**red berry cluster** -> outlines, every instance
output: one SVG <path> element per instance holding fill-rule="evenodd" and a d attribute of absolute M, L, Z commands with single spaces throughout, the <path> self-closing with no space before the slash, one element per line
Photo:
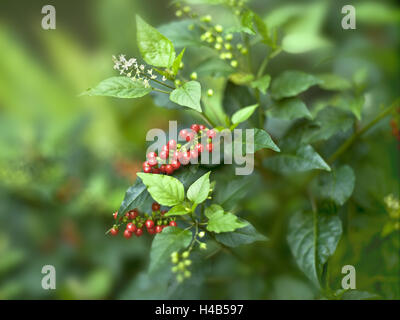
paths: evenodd
<path fill-rule="evenodd" d="M 207 129 L 204 125 L 192 124 L 190 129 L 184 129 L 179 132 L 179 137 L 188 142 L 182 146 L 172 139 L 165 145 L 162 148 L 158 155 L 154 152 L 147 153 L 147 160 L 143 164 L 143 171 L 146 173 L 162 174 L 172 175 L 174 171 L 178 170 L 181 165 L 187 165 L 193 159 L 197 159 L 202 152 L 206 149 L 208 152 L 212 152 L 213 148 L 212 140 L 216 135 L 216 131 L 213 129 Z M 206 146 L 205 146 L 199 142 L 204 136 L 208 137 Z"/>
<path fill-rule="evenodd" d="M 152 205 L 152 212 L 151 216 L 145 213 L 142 217 L 137 209 L 131 210 L 125 214 L 125 216 L 119 219 L 120 224 L 115 224 L 110 230 L 110 234 L 114 236 L 118 234 L 120 226 L 125 223 L 124 238 L 129 239 L 134 234 L 139 238 L 143 233 L 144 226 L 146 228 L 148 233 L 153 234 L 160 233 L 164 228 L 169 226 L 176 227 L 177 224 L 174 218 L 168 217 L 164 217 L 164 214 L 168 211 L 164 210 L 160 210 L 160 205 L 155 202 Z M 114 212 L 113 215 L 114 219 L 117 219 L 118 212 Z"/>

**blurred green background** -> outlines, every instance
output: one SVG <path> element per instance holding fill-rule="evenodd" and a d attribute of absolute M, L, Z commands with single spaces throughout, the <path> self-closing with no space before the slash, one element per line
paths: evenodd
<path fill-rule="evenodd" d="M 96 97 L 77 97 L 84 90 L 113 75 L 111 55 L 122 53 L 137 57 L 134 16 L 138 13 L 153 25 L 159 26 L 174 19 L 174 12 L 165 0 L 18 1 L 2 0 L 0 4 L 0 299 L 56 299 L 177 298 L 276 299 L 316 298 L 316 292 L 294 263 L 285 240 L 286 213 L 298 206 L 299 199 L 293 197 L 283 205 L 280 198 L 263 189 L 250 200 L 241 199 L 244 212 L 272 241 L 238 249 L 239 253 L 246 256 L 246 265 L 223 253 L 208 262 L 202 275 L 196 276 L 180 288 L 166 288 L 164 283 L 149 280 L 146 276 L 151 239 L 147 235 L 129 242 L 122 237 L 110 238 L 104 234 L 112 222 L 111 215 L 120 205 L 126 189 L 132 184 L 144 158 L 146 132 L 151 128 L 167 128 L 168 120 L 189 121 L 180 111 L 156 107 L 149 96 L 138 100 L 130 100 Z M 328 65 L 343 75 L 352 75 L 355 70 L 366 68 L 368 72 L 368 86 L 366 90 L 366 115 L 377 104 L 391 102 L 398 92 L 400 63 L 399 54 L 399 10 L 394 1 L 355 2 L 365 4 L 357 13 L 357 30 L 344 31 L 341 27 L 341 8 L 346 1 L 281 1 L 255 0 L 248 4 L 272 26 L 280 27 L 288 34 L 301 30 L 325 45 L 309 53 L 296 55 L 283 54 L 272 63 L 269 70 L 274 75 L 284 70 Z M 376 214 L 371 219 L 361 216 L 349 236 L 353 238 L 354 250 L 362 257 L 358 277 L 361 289 L 375 293 L 384 298 L 399 298 L 399 282 L 398 239 L 379 239 L 379 229 L 388 217 L 382 204 L 384 194 L 399 192 L 392 188 L 398 181 L 396 142 L 390 135 L 390 129 L 387 120 L 369 136 L 370 161 L 358 168 L 357 177 L 371 185 L 365 206 Z M 57 290 L 47 291 L 41 288 L 41 268 L 47 264 L 55 265 L 57 272 Z M 57 11 L 57 30 L 42 30 L 41 25 L 41 7 L 47 4 L 53 4 Z M 368 172 L 381 168 L 375 181 L 368 180 Z M 347 253 L 339 246 L 337 256 L 339 266 Z M 215 10 L 212 14 L 216 22 L 224 17 L 222 10 Z M 341 273 L 337 269 L 338 289 L 340 285 Z M 264 52 L 256 50 L 260 61 Z"/>

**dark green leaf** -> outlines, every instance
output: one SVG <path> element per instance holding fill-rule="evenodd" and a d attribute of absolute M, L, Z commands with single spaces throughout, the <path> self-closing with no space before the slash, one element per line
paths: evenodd
<path fill-rule="evenodd" d="M 123 217 L 125 213 L 136 208 L 139 208 L 142 204 L 146 202 L 147 199 L 150 199 L 150 196 L 146 189 L 146 186 L 142 183 L 141 179 L 138 178 L 132 186 L 126 191 L 124 199 L 119 208 L 118 213 L 118 218 Z"/>
<path fill-rule="evenodd" d="M 276 99 L 281 99 L 287 97 L 291 97 L 295 96 L 300 93 L 306 91 L 310 87 L 323 82 L 315 76 L 299 71 L 284 71 L 282 74 L 272 81 L 271 90 L 272 97 Z"/>
<path fill-rule="evenodd" d="M 171 254 L 175 251 L 185 248 L 189 245 L 192 239 L 192 234 L 190 230 L 183 230 L 177 227 L 166 227 L 162 232 L 157 234 L 154 239 L 152 245 L 150 255 L 150 260 L 149 273 L 151 273 L 164 269 L 167 264 L 169 263 Z"/>
<path fill-rule="evenodd" d="M 332 215 L 325 215 L 317 214 L 315 219 L 312 214 L 298 212 L 290 219 L 287 239 L 292 253 L 299 267 L 313 283 L 319 286 L 319 281 L 323 266 L 327 261 L 330 256 L 332 256 L 335 251 L 342 234 L 342 225 L 339 217 Z"/>
<path fill-rule="evenodd" d="M 295 153 L 288 153 L 275 156 L 265 159 L 264 163 L 266 167 L 274 171 L 286 174 L 309 171 L 310 170 L 317 169 L 329 171 L 331 170 L 329 166 L 313 148 L 313 147 L 309 145 L 305 145 L 297 149 Z"/>
<path fill-rule="evenodd" d="M 271 76 L 267 74 L 262 77 L 258 79 L 251 82 L 251 87 L 259 90 L 264 94 L 266 94 L 266 92 L 269 87 L 271 79 Z"/>
<path fill-rule="evenodd" d="M 304 102 L 298 98 L 289 98 L 278 101 L 270 110 L 268 110 L 267 114 L 272 117 L 288 120 L 292 120 L 303 117 L 308 118 L 312 118 L 312 116 Z"/>
<path fill-rule="evenodd" d="M 247 222 L 249 224 L 242 228 L 237 229 L 232 232 L 228 232 L 220 233 L 216 235 L 216 239 L 223 244 L 230 247 L 236 247 L 241 245 L 248 244 L 258 241 L 265 241 L 269 239 L 258 232 L 254 227 L 254 226 Z"/>

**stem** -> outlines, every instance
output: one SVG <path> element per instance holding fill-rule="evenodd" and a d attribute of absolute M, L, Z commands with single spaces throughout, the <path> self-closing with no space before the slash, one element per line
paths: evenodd
<path fill-rule="evenodd" d="M 329 163 L 332 163 L 339 157 L 360 137 L 366 132 L 370 129 L 381 120 L 392 112 L 398 105 L 400 101 L 400 99 L 397 99 L 392 105 L 385 110 L 378 114 L 375 118 L 359 131 L 355 133 L 351 136 L 338 148 L 334 154 L 332 154 L 328 160 Z"/>
<path fill-rule="evenodd" d="M 146 78 L 159 84 L 169 88 L 173 90 L 177 89 L 176 88 L 165 83 L 156 79 L 152 79 L 152 78 L 145 74 L 144 75 Z"/>
<path fill-rule="evenodd" d="M 156 88 L 153 87 L 152 90 L 163 93 L 170 94 L 170 92 L 166 91 Z"/>

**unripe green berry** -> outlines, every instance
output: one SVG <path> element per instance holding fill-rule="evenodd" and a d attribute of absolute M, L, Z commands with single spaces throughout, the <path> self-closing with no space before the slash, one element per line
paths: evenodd
<path fill-rule="evenodd" d="M 190 76 L 191 79 L 193 80 L 197 80 L 197 73 L 196 72 L 192 72 Z"/>
<path fill-rule="evenodd" d="M 175 86 L 180 86 L 181 85 L 181 81 L 178 79 L 177 78 L 174 82 Z"/>
<path fill-rule="evenodd" d="M 192 262 L 192 261 L 188 259 L 189 260 L 184 260 L 184 264 L 187 266 L 190 266 Z"/>
<path fill-rule="evenodd" d="M 226 34 L 225 38 L 227 41 L 231 41 L 233 39 L 233 35 L 230 33 L 228 34 Z"/>
<path fill-rule="evenodd" d="M 213 96 L 214 92 L 213 93 L 213 89 L 208 89 L 207 94 L 209 97 Z"/>
<path fill-rule="evenodd" d="M 216 43 L 215 45 L 215 49 L 217 50 L 221 50 L 222 49 L 222 45 L 220 43 Z"/>
<path fill-rule="evenodd" d="M 180 62 L 179 68 L 182 69 L 184 68 L 184 63 L 182 62 Z"/>
<path fill-rule="evenodd" d="M 203 238 L 205 236 L 205 232 L 204 231 L 200 231 L 202 232 L 199 232 L 198 236 L 200 237 L 198 238 Z"/>
<path fill-rule="evenodd" d="M 203 22 L 211 22 L 212 18 L 211 15 L 205 15 L 207 16 L 203 16 L 200 20 Z"/>
<path fill-rule="evenodd" d="M 181 17 L 182 15 L 182 11 L 181 10 L 177 10 L 175 13 L 175 14 L 177 17 Z"/>
<path fill-rule="evenodd" d="M 232 57 L 233 57 L 231 52 L 227 52 L 225 55 L 226 58 L 228 59 L 232 59 Z"/>
<path fill-rule="evenodd" d="M 242 48 L 241 51 L 242 54 L 245 55 L 248 53 L 248 49 L 246 48 Z"/>
<path fill-rule="evenodd" d="M 187 270 L 184 272 L 184 277 L 189 278 L 191 276 L 191 272 Z"/>
<path fill-rule="evenodd" d="M 216 32 L 221 33 L 223 31 L 223 27 L 220 25 L 216 25 L 215 28 Z"/>
<path fill-rule="evenodd" d="M 223 42 L 223 38 L 220 36 L 219 35 L 216 39 L 216 40 L 218 43 L 222 43 Z"/>
<path fill-rule="evenodd" d="M 238 65 L 238 61 L 234 60 L 232 60 L 230 64 L 231 64 L 232 67 L 236 68 Z"/>
<path fill-rule="evenodd" d="M 171 271 L 174 273 L 178 272 L 178 268 L 175 266 L 173 267 L 172 267 Z"/>
<path fill-rule="evenodd" d="M 207 248 L 207 247 L 206 243 L 200 243 L 199 247 L 200 247 L 201 250 L 206 250 Z"/>
<path fill-rule="evenodd" d="M 192 31 L 193 29 L 194 31 L 195 25 L 194 24 L 190 24 L 188 27 L 188 30 Z"/>
<path fill-rule="evenodd" d="M 182 253 L 182 257 L 185 258 L 189 257 L 189 253 L 190 252 L 186 251 Z"/>
<path fill-rule="evenodd" d="M 185 6 L 183 9 L 184 12 L 187 13 L 191 11 L 191 8 L 189 6 Z"/>
<path fill-rule="evenodd" d="M 225 43 L 224 46 L 226 50 L 230 50 L 232 47 L 230 43 Z"/>

